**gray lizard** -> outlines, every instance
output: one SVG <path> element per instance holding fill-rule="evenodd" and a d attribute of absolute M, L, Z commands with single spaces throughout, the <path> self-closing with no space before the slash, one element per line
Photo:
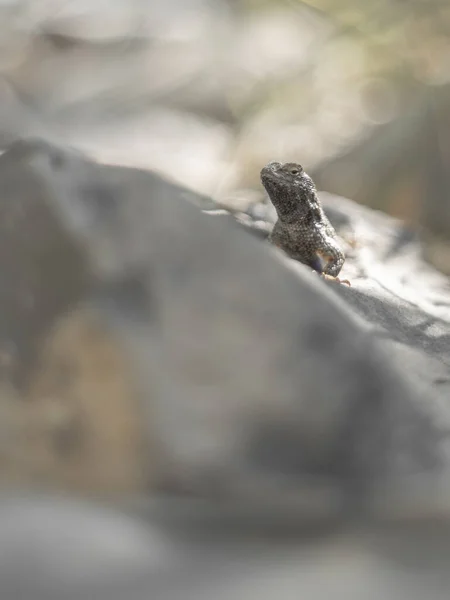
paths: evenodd
<path fill-rule="evenodd" d="M 271 162 L 261 170 L 261 180 L 277 213 L 278 218 L 269 238 L 272 243 L 279 247 L 292 258 L 310 267 L 326 278 L 350 285 L 349 280 L 339 280 L 338 276 L 345 261 L 345 255 L 338 241 L 336 232 L 325 214 L 318 198 L 315 186 L 312 180 L 304 171 L 301 165 L 294 163 L 287 163 Z"/>

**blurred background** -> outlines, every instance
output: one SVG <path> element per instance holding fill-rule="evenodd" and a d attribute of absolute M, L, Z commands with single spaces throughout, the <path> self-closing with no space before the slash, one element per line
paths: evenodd
<path fill-rule="evenodd" d="M 242 209 L 261 197 L 258 172 L 265 162 L 276 159 L 302 162 L 321 189 L 343 195 L 396 216 L 424 235 L 427 258 L 440 269 L 450 274 L 450 174 L 450 3 L 446 0 L 199 0 L 0 0 L 0 141 L 2 145 L 22 134 L 37 134 L 80 147 L 102 161 L 153 168 L 194 189 Z"/>

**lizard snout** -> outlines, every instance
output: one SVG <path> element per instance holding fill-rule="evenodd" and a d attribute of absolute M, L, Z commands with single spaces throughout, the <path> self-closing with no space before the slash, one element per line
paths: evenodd
<path fill-rule="evenodd" d="M 267 169 L 268 170 L 275 171 L 279 169 L 282 166 L 281 163 L 274 161 L 273 161 L 266 165 L 263 170 Z"/>
<path fill-rule="evenodd" d="M 281 163 L 273 161 L 268 164 L 261 169 L 260 176 L 263 182 L 263 183 L 268 180 L 271 180 L 273 177 L 281 167 Z"/>

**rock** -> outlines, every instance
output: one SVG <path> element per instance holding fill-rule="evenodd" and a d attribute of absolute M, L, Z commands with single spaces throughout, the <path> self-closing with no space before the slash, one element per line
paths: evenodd
<path fill-rule="evenodd" d="M 230 599 L 252 597 L 270 600 L 298 597 L 324 600 L 334 596 L 351 600 L 391 598 L 395 600 L 445 600 L 448 596 L 449 577 L 447 561 L 449 541 L 448 520 L 410 522 L 407 526 L 397 523 L 377 524 L 324 534 L 323 530 L 309 529 L 307 534 L 269 536 L 264 528 L 257 534 L 239 534 L 215 530 L 189 530 L 189 517 L 175 519 L 172 510 L 161 511 L 149 510 L 145 516 L 64 498 L 11 496 L 0 500 L 0 595 L 3 600 L 76 600 L 83 597 L 99 600 L 145 600 L 149 598 L 160 600 Z"/>
<path fill-rule="evenodd" d="M 156 528 L 125 515 L 107 508 L 61 498 L 19 496 L 1 499 L 0 508 L 0 595 L 5 600 L 11 600 L 18 597 L 24 600 L 73 600 L 77 598 L 116 599 L 122 598 L 139 599 L 148 597 L 148 593 L 156 590 L 158 576 L 176 568 L 180 558 L 165 535 Z"/>
<path fill-rule="evenodd" d="M 205 215 L 187 198 L 188 192 L 146 171 L 95 164 L 79 154 L 35 139 L 15 143 L 0 159 L 1 262 L 0 279 L 1 344 L 5 350 L 2 451 L 5 461 L 4 479 L 92 492 L 134 494 L 162 488 L 212 498 L 231 498 L 261 502 L 300 497 L 303 490 L 325 481 L 328 491 L 343 491 L 353 499 L 356 491 L 367 490 L 383 479 L 441 467 L 439 440 L 424 399 L 416 396 L 373 334 L 355 318 L 343 300 L 307 269 L 286 260 L 266 243 L 251 236 L 229 220 Z"/>
<path fill-rule="evenodd" d="M 350 307 L 371 328 L 372 332 L 395 362 L 396 368 L 423 397 L 428 396 L 430 413 L 443 431 L 447 430 L 450 419 L 448 400 L 450 396 L 450 368 L 449 357 L 450 321 L 450 284 L 448 278 L 423 260 L 422 248 L 417 235 L 398 220 L 379 212 L 368 209 L 344 198 L 323 194 L 326 206 L 332 208 L 332 217 L 335 223 L 341 222 L 346 232 L 356 243 L 349 253 L 345 267 L 345 276 L 350 277 L 353 284 L 351 293 L 347 294 L 342 286 L 334 288 Z"/>

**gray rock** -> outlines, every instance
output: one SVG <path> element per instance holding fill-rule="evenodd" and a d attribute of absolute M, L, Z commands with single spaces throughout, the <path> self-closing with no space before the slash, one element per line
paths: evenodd
<path fill-rule="evenodd" d="M 199 495 L 267 499 L 292 494 L 303 481 L 324 481 L 353 492 L 383 478 L 440 467 L 441 458 L 435 429 L 430 423 L 426 403 L 414 395 L 370 331 L 353 317 L 346 304 L 313 274 L 290 263 L 267 244 L 246 234 L 232 222 L 206 215 L 186 199 L 186 192 L 153 174 L 135 169 L 98 165 L 81 156 L 37 140 L 18 142 L 0 158 L 0 178 L 2 227 L 12 232 L 3 236 L 0 307 L 4 319 L 0 338 L 18 348 L 14 373 L 19 380 L 40 353 L 39 344 L 60 316 L 81 303 L 110 330 L 131 369 L 140 404 L 138 410 L 144 445 L 151 441 L 157 450 L 145 457 L 148 470 L 158 457 L 161 485 Z M 24 289 L 33 300 L 32 312 L 21 306 Z M 22 218 L 14 220 L 19 205 Z"/>
<path fill-rule="evenodd" d="M 0 505 L 0 594 L 3 599 L 70 600 L 79 598 L 117 599 L 121 598 L 144 599 L 156 586 L 158 573 L 164 573 L 171 569 L 175 570 L 181 557 L 175 554 L 167 537 L 155 527 L 148 525 L 144 528 L 140 522 L 107 508 L 60 498 L 32 497 L 18 497 L 2 498 Z"/>
<path fill-rule="evenodd" d="M 447 560 L 450 541 L 448 522 L 439 519 L 434 522 L 424 520 L 404 526 L 399 523 L 365 525 L 338 531 L 309 530 L 308 535 L 269 535 L 263 529 L 257 534 L 196 533 L 187 529 L 189 519 L 185 518 L 185 528 L 171 524 L 171 514 L 161 523 L 161 511 L 149 511 L 145 517 L 64 498 L 15 496 L 1 499 L 0 507 L 0 593 L 3 600 L 76 600 L 80 598 L 95 598 L 99 600 L 194 600 L 198 598 L 226 600 L 257 597 L 266 600 L 300 598 L 325 600 L 331 597 L 376 600 L 387 598 L 395 600 L 445 600 L 448 596 L 449 578 Z"/>
<path fill-rule="evenodd" d="M 446 345 L 432 327 L 445 322 L 444 308 L 437 301 L 419 305 L 430 320 L 430 328 L 413 328 L 406 298 L 398 305 L 387 295 L 357 249 L 346 265 L 355 284 L 350 288 L 328 285 L 228 219 L 203 214 L 187 191 L 145 171 L 97 165 L 77 153 L 35 139 L 14 144 L 0 159 L 0 335 L 1 353 L 0 422 L 1 481 L 3 489 L 18 481 L 29 488 L 58 488 L 90 495 L 119 493 L 128 500 L 141 495 L 141 510 L 119 510 L 62 498 L 17 495 L 0 498 L 0 597 L 5 600 L 146 599 L 316 598 L 343 597 L 352 599 L 439 600 L 448 597 L 449 495 L 445 467 L 446 407 L 424 376 L 430 365 L 445 369 Z M 379 249 L 396 227 L 377 216 L 360 214 L 350 221 L 375 225 L 378 238 L 361 236 L 366 249 Z M 370 520 L 341 520 L 362 506 Z M 410 377 L 410 356 L 415 353 L 418 372 Z"/>

